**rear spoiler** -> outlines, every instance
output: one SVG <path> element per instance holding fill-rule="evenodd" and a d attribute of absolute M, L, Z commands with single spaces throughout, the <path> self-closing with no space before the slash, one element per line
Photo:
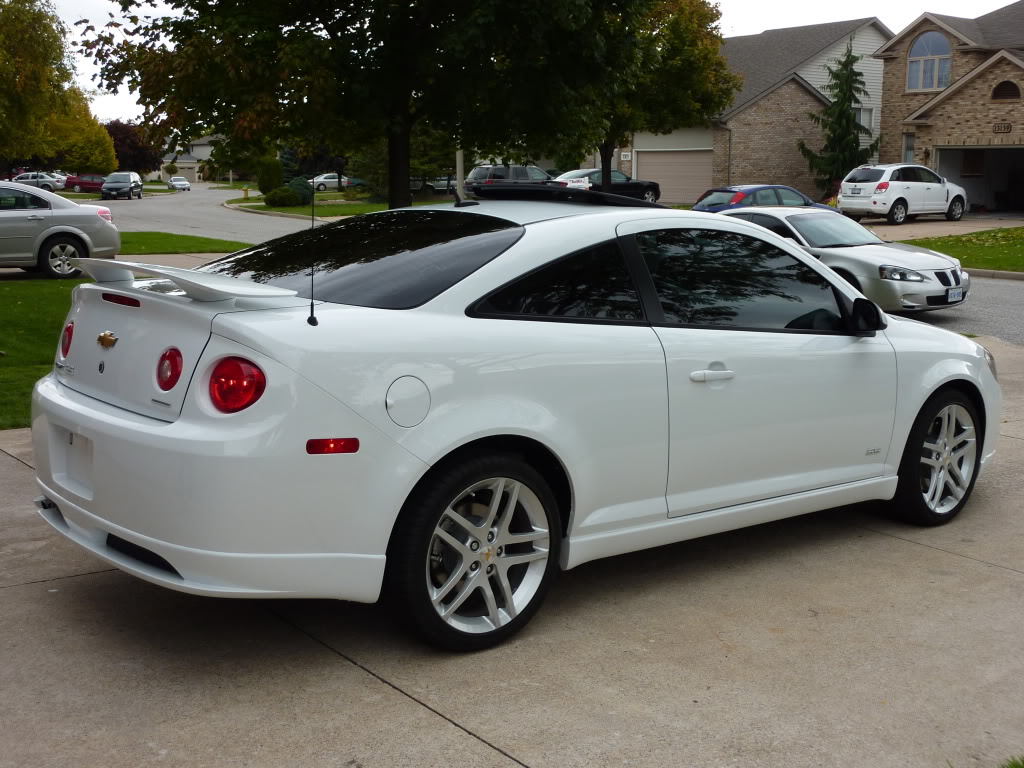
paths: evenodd
<path fill-rule="evenodd" d="M 103 259 L 79 258 L 70 261 L 100 283 L 133 282 L 136 273 L 170 280 L 190 297 L 198 301 L 218 301 L 236 298 L 267 298 L 293 296 L 297 294 L 296 290 L 266 285 L 243 279 L 173 267 L 123 261 L 115 261 Z"/>

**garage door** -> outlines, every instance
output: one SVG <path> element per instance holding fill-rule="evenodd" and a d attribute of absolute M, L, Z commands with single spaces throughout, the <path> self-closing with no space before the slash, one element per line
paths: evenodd
<path fill-rule="evenodd" d="M 693 204 L 704 191 L 712 186 L 712 150 L 694 150 L 692 151 L 636 151 L 636 159 L 637 163 L 636 178 L 658 182 L 661 188 L 661 202 L 672 204 Z"/>

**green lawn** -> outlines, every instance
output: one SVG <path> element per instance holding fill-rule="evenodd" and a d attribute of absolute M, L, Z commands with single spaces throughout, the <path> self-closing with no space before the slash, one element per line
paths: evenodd
<path fill-rule="evenodd" d="M 32 279 L 0 282 L 0 396 L 0 429 L 29 426 L 30 412 L 30 394 L 34 382 L 50 371 L 65 317 L 70 306 L 70 294 L 73 287 L 82 281 Z"/>
<path fill-rule="evenodd" d="M 247 247 L 252 243 L 225 240 L 187 235 L 179 235 L 156 232 L 121 232 L 122 247 L 118 255 L 123 256 L 133 255 L 192 253 L 229 253 Z"/>
<path fill-rule="evenodd" d="M 66 192 L 64 191 L 55 193 L 68 199 L 77 200 L 97 200 L 101 197 L 99 192 L 82 192 L 78 193 L 71 191 Z"/>
<path fill-rule="evenodd" d="M 1024 227 L 987 230 L 970 234 L 910 240 L 904 242 L 914 245 L 928 248 L 960 259 L 964 269 L 988 269 L 1010 271 L 1024 271 Z"/>

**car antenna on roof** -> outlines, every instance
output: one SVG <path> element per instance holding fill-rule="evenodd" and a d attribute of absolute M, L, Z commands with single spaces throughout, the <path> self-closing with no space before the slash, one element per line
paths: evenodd
<path fill-rule="evenodd" d="M 479 205 L 479 201 L 463 200 L 459 197 L 457 184 L 450 186 L 451 193 L 455 199 L 454 207 L 465 207 Z"/>
<path fill-rule="evenodd" d="M 314 278 L 316 266 L 315 255 L 311 262 L 310 287 L 310 314 L 307 320 L 308 325 L 313 326 L 318 326 L 318 320 L 315 316 L 314 303 Z M 315 229 L 315 199 L 316 189 L 315 184 L 311 184 L 311 190 L 312 194 L 311 201 L 311 230 Z M 312 237 L 311 239 L 311 247 L 313 247 Z"/>

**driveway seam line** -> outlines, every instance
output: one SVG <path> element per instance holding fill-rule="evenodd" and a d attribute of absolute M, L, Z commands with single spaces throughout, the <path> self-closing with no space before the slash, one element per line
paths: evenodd
<path fill-rule="evenodd" d="M 516 758 L 501 748 L 487 740 L 438 710 L 400 687 L 330 644 L 314 635 L 288 618 L 274 610 L 267 608 L 268 612 L 275 616 L 284 623 L 328 650 L 415 703 L 439 717 L 476 740 L 487 746 L 523 768 L 530 768 L 529 765 Z"/>
<path fill-rule="evenodd" d="M 0 453 L 13 459 L 19 462 L 28 468 L 34 470 L 35 468 L 30 464 L 29 464 L 22 459 L 14 455 L 3 449 L 0 449 Z"/>
<path fill-rule="evenodd" d="M 36 584 L 40 584 L 86 576 L 110 572 L 120 570 L 116 568 L 109 568 L 95 571 L 73 574 L 65 576 L 60 576 L 44 579 L 34 580 L 16 584 L 4 585 L 0 585 L 0 590 Z"/>
<path fill-rule="evenodd" d="M 904 537 L 888 532 L 876 529 L 866 526 L 856 526 L 865 530 L 906 542 L 965 559 L 999 569 L 1024 575 L 1024 570 L 1019 569 L 995 563 L 943 548 Z"/>

